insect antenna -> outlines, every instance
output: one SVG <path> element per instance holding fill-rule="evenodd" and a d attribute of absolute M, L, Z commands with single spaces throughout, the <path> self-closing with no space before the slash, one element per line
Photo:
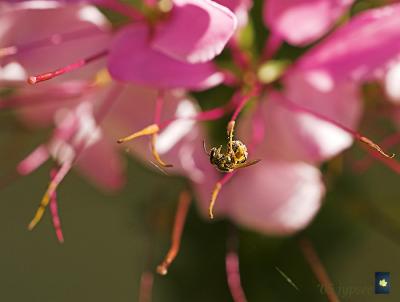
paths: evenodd
<path fill-rule="evenodd" d="M 203 140 L 203 148 L 205 152 L 209 157 L 210 155 L 210 151 L 208 151 L 206 145 L 205 140 Z"/>

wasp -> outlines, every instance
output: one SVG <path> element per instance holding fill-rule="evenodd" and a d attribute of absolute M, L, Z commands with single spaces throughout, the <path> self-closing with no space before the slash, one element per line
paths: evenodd
<path fill-rule="evenodd" d="M 250 161 L 248 161 L 248 152 L 247 148 L 245 144 L 239 140 L 233 140 L 233 134 L 230 134 L 228 143 L 224 152 L 222 149 L 222 144 L 218 147 L 212 147 L 208 152 L 204 140 L 203 142 L 203 146 L 206 153 L 210 158 L 210 163 L 215 166 L 218 170 L 222 172 L 229 173 L 235 170 L 240 168 L 244 168 L 255 164 L 259 162 L 259 159 Z"/>

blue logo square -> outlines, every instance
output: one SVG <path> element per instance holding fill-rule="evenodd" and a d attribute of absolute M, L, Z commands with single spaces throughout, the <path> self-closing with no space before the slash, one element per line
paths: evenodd
<path fill-rule="evenodd" d="M 389 294 L 391 285 L 390 282 L 390 273 L 388 272 L 375 272 L 375 294 Z"/>

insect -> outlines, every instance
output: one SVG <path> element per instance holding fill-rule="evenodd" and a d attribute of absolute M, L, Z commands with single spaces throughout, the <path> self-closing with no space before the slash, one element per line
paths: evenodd
<path fill-rule="evenodd" d="M 239 140 L 230 139 L 226 147 L 226 151 L 224 153 L 221 145 L 218 147 L 212 147 L 208 152 L 204 140 L 203 142 L 203 146 L 206 153 L 210 158 L 210 163 L 215 166 L 219 171 L 223 172 L 228 173 L 240 168 L 244 168 L 257 163 L 260 161 L 259 159 L 250 161 L 248 161 L 248 153 L 247 148 L 245 144 Z"/>

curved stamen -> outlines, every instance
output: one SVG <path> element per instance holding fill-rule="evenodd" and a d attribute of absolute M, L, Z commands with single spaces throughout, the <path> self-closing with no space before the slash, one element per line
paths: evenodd
<path fill-rule="evenodd" d="M 163 167 L 167 168 L 168 167 L 173 167 L 173 165 L 172 164 L 168 164 L 163 161 L 157 151 L 156 144 L 158 135 L 157 133 L 153 133 L 151 139 L 151 151 L 154 158 L 157 162 L 159 164 Z"/>
<path fill-rule="evenodd" d="M 370 139 L 351 129 L 330 118 L 319 113 L 313 111 L 286 99 L 281 102 L 295 111 L 305 112 L 334 125 L 343 130 L 351 135 L 357 140 L 368 146 L 373 149 L 386 158 L 393 159 L 395 156 L 394 152 L 390 155 L 385 152 L 381 147 Z"/>
<path fill-rule="evenodd" d="M 54 192 L 51 197 L 50 202 L 50 208 L 52 219 L 53 224 L 56 234 L 57 238 L 60 243 L 62 243 L 64 242 L 64 238 L 61 226 L 61 221 L 58 212 L 57 198 L 57 194 L 58 193 Z"/>
<path fill-rule="evenodd" d="M 61 165 L 61 166 L 50 183 L 47 189 L 35 214 L 34 217 L 28 226 L 28 229 L 31 230 L 34 228 L 41 219 L 44 213 L 46 208 L 50 201 L 50 199 L 55 192 L 58 186 L 70 169 L 72 165 L 70 162 L 66 162 Z"/>
<path fill-rule="evenodd" d="M 306 260 L 320 283 L 323 287 L 329 301 L 332 302 L 339 302 L 339 300 L 328 274 L 327 273 L 310 240 L 306 238 L 301 238 L 299 242 L 299 246 Z"/>
<path fill-rule="evenodd" d="M 119 144 L 127 142 L 142 136 L 145 136 L 152 135 L 159 132 L 160 129 L 158 125 L 156 124 L 151 124 L 143 129 L 136 132 L 128 136 L 118 139 L 117 142 Z"/>
<path fill-rule="evenodd" d="M 172 241 L 171 246 L 166 256 L 161 264 L 157 268 L 157 273 L 162 275 L 166 275 L 168 271 L 168 268 L 173 261 L 176 257 L 179 251 L 181 239 L 185 222 L 190 204 L 191 200 L 191 195 L 186 191 L 184 191 L 180 194 L 178 207 L 176 213 L 173 229 L 171 241 Z"/>
<path fill-rule="evenodd" d="M 231 172 L 226 174 L 216 183 L 214 188 L 212 194 L 211 200 L 209 206 L 209 215 L 210 219 L 213 219 L 214 217 L 213 211 L 215 204 L 217 198 L 222 187 L 226 182 L 230 180 L 230 179 L 236 172 L 235 170 Z"/>
<path fill-rule="evenodd" d="M 241 280 L 239 266 L 239 259 L 237 251 L 237 243 L 233 244 L 229 244 L 232 246 L 228 246 L 228 251 L 226 255 L 225 262 L 227 281 L 233 301 L 236 302 L 246 302 L 247 300 L 243 289 L 241 284 Z"/>

